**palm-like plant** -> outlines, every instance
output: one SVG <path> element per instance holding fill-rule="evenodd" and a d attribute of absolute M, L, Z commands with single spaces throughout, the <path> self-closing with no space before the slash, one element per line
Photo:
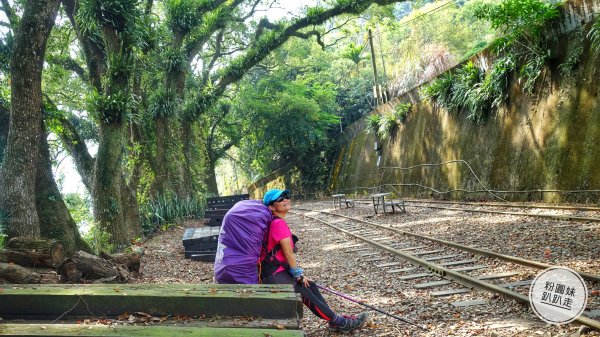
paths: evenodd
<path fill-rule="evenodd" d="M 361 63 L 364 59 L 366 59 L 361 56 L 363 48 L 362 46 L 356 45 L 355 44 L 351 42 L 346 49 L 342 54 L 342 57 L 351 60 L 356 66 L 356 71 L 358 75 L 360 61 Z"/>

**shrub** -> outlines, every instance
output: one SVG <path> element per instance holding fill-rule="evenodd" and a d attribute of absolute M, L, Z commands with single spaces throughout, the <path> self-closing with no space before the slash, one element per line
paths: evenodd
<path fill-rule="evenodd" d="M 366 121 L 367 127 L 367 133 L 372 134 L 377 134 L 379 131 L 379 129 L 381 117 L 378 115 L 373 114 L 368 116 Z"/>
<path fill-rule="evenodd" d="M 204 203 L 193 197 L 182 200 L 175 195 L 163 195 L 149 201 L 140 207 L 140 213 L 142 224 L 142 228 L 145 234 L 150 234 L 168 225 L 182 220 L 188 218 L 197 218 L 203 216 L 205 208 Z"/>
<path fill-rule="evenodd" d="M 386 139 L 391 138 L 395 135 L 399 122 L 396 118 L 395 114 L 391 113 L 388 113 L 383 115 L 380 119 L 378 134 L 382 139 Z"/>

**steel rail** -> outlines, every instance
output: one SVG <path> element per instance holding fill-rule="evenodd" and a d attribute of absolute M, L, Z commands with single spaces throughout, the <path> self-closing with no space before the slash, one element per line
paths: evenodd
<path fill-rule="evenodd" d="M 376 223 L 369 221 L 321 210 L 307 210 L 309 211 L 318 212 L 344 218 L 351 220 L 368 224 L 404 235 L 435 242 L 472 253 L 485 256 L 497 258 L 520 265 L 540 269 L 545 269 L 556 266 L 540 262 L 503 254 L 480 248 L 462 245 L 457 243 L 441 239 L 430 237 L 425 235 L 417 234 L 405 231 L 389 226 Z M 584 279 L 595 282 L 600 282 L 600 275 L 598 275 L 576 271 Z"/>
<path fill-rule="evenodd" d="M 533 209 L 545 209 L 566 210 L 589 211 L 600 211 L 600 207 L 576 206 L 569 206 L 547 205 L 525 205 L 509 203 L 483 203 L 469 202 L 447 201 L 435 201 L 412 199 L 402 199 L 406 202 L 413 203 L 421 203 L 444 204 L 471 205 L 475 206 L 492 207 L 516 208 Z"/>
<path fill-rule="evenodd" d="M 517 212 L 502 211 L 480 210 L 460 208 L 446 207 L 426 205 L 416 205 L 415 202 L 408 202 L 408 206 L 412 207 L 425 208 L 442 209 L 444 210 L 459 211 L 481 213 L 510 215 L 535 217 L 546 218 L 557 220 L 570 221 L 595 222 L 600 222 L 600 218 L 588 217 L 584 217 L 564 215 L 536 214 Z M 364 201 L 354 200 L 357 202 L 368 204 L 368 201 Z"/>
<path fill-rule="evenodd" d="M 447 207 L 424 205 L 416 205 L 411 202 L 410 206 L 415 207 L 440 209 L 456 211 L 462 211 L 480 213 L 501 214 L 510 215 L 525 216 L 545 218 L 560 220 L 571 221 L 583 221 L 600 222 L 600 218 L 587 217 L 583 217 L 564 215 L 535 214 L 523 213 L 519 212 L 499 211 L 476 210 L 472 209 L 463 209 L 459 208 Z"/>
<path fill-rule="evenodd" d="M 374 241 L 362 236 L 353 233 L 340 227 L 336 226 L 325 221 L 305 214 L 300 215 L 322 223 L 339 231 L 354 237 L 395 255 L 399 256 L 408 261 L 426 268 L 441 277 L 445 277 L 454 281 L 462 285 L 466 285 L 475 288 L 495 293 L 500 293 L 528 305 L 531 305 L 528 297 L 521 294 L 488 282 L 483 281 L 438 265 L 431 263 L 427 261 Z M 600 332 L 600 321 L 592 319 L 586 316 L 581 315 L 574 320 Z"/>

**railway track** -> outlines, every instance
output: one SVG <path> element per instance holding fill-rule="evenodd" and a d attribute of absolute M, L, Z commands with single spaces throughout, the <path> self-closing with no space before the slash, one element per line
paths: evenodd
<path fill-rule="evenodd" d="M 552 265 L 499 253 L 476 247 L 409 232 L 391 226 L 321 210 L 296 208 L 296 213 L 305 217 L 326 225 L 359 241 L 346 247 L 367 261 L 374 263 L 376 267 L 384 269 L 386 273 L 397 274 L 398 281 L 411 282 L 414 289 L 427 290 L 432 297 L 440 297 L 471 293 L 475 289 L 500 294 L 529 305 L 528 293 L 533 277 L 539 270 L 548 268 Z M 600 314 L 599 308 L 591 307 L 575 320 L 600 332 L 600 321 L 592 317 Z M 579 274 L 591 284 L 600 283 L 600 275 L 583 272 Z M 452 304 L 458 306 L 466 306 L 486 304 L 486 299 L 465 301 L 457 301 Z M 495 272 L 512 268 L 512 272 Z"/>
<path fill-rule="evenodd" d="M 596 214 L 600 211 L 600 207 L 568 206 L 546 205 L 523 205 L 511 203 L 485 203 L 463 202 L 440 201 L 422 200 L 415 200 L 409 199 L 404 201 L 407 206 L 411 207 L 447 210 L 461 212 L 466 212 L 509 215 L 534 217 L 541 218 L 567 221 L 590 222 L 600 223 L 600 216 L 585 216 L 570 214 L 528 213 L 523 210 L 530 210 L 541 209 L 568 212 L 592 212 Z M 440 206 L 441 205 L 451 205 L 474 206 L 479 208 L 467 208 Z M 519 210 L 521 211 L 503 211 L 489 208 L 510 208 Z M 371 204 L 371 200 L 355 200 L 356 203 L 367 204 Z"/>

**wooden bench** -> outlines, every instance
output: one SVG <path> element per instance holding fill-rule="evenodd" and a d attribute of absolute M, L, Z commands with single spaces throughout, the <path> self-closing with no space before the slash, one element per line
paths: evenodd
<path fill-rule="evenodd" d="M 385 200 L 386 196 L 392 195 L 389 193 L 377 193 L 371 195 L 372 200 L 375 213 L 377 214 L 380 207 L 383 208 L 384 213 L 388 212 L 386 208 L 392 207 L 390 212 L 395 213 L 397 207 L 402 213 L 406 213 L 405 205 L 403 200 L 393 201 L 395 200 Z"/>
<path fill-rule="evenodd" d="M 303 313 L 302 301 L 290 285 L 232 285 L 210 284 L 97 284 L 75 285 L 24 285 L 0 284 L 0 315 L 3 319 L 0 329 L 0 335 L 15 336 L 19 335 L 38 336 L 203 336 L 303 336 L 299 323 Z M 120 324 L 111 326 L 95 324 L 99 317 L 114 319 L 125 314 L 131 315 L 141 314 L 155 318 L 149 326 Z M 176 317 L 187 317 L 183 327 Z M 90 324 L 75 324 L 90 319 Z M 63 324 L 55 324 L 58 317 Z"/>
<path fill-rule="evenodd" d="M 346 208 L 354 207 L 355 205 L 354 200 L 346 198 L 346 194 L 334 194 L 336 195 L 332 195 L 333 199 L 334 206 L 334 210 L 338 205 L 341 210 L 343 202 L 346 206 Z"/>
<path fill-rule="evenodd" d="M 207 209 L 211 210 L 224 209 L 229 209 L 238 202 L 244 200 L 249 200 L 249 194 L 243 194 L 241 195 L 235 195 L 219 197 L 211 197 L 206 199 L 207 205 Z"/>
<path fill-rule="evenodd" d="M 305 334 L 300 330 L 282 330 L 265 328 L 213 327 L 196 327 L 186 322 L 186 326 L 128 325 L 117 325 L 119 326 L 96 324 L 93 323 L 86 325 L 72 323 L 70 324 L 53 324 L 43 323 L 39 324 L 23 323 L 10 323 L 2 324 L 0 334 L 4 336 L 56 336 L 119 337 L 176 336 L 203 337 L 250 337 L 261 336 L 284 337 L 301 337 Z M 271 323 L 274 327 L 283 325 Z"/>
<path fill-rule="evenodd" d="M 182 240 L 185 252 L 185 258 L 189 258 L 196 261 L 214 261 L 218 243 L 218 238 L 220 231 L 220 227 L 200 227 L 196 228 L 186 228 Z"/>

